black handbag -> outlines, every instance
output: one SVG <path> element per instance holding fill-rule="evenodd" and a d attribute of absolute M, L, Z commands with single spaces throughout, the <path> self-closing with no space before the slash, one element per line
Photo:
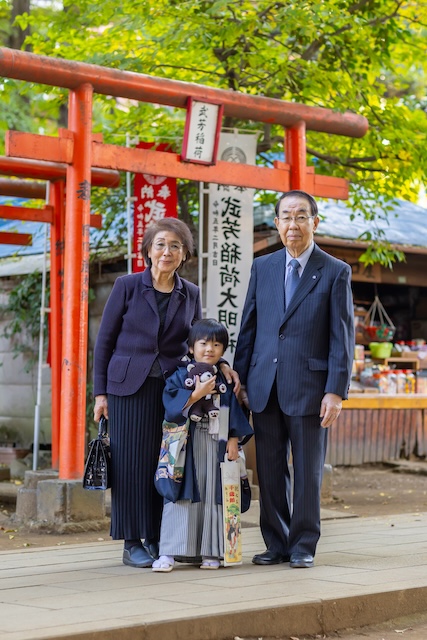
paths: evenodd
<path fill-rule="evenodd" d="M 248 478 L 246 477 L 240 479 L 241 485 L 241 513 L 244 513 L 249 510 L 251 503 L 251 489 Z"/>
<path fill-rule="evenodd" d="M 102 415 L 99 424 L 97 437 L 90 442 L 88 446 L 88 454 L 85 466 L 83 478 L 83 488 L 89 490 L 105 490 L 111 486 L 111 459 L 110 442 L 108 434 L 108 420 Z"/>

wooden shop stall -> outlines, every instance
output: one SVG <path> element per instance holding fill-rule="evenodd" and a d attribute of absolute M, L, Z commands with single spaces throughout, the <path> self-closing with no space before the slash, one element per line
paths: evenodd
<path fill-rule="evenodd" d="M 351 465 L 417 456 L 425 456 L 427 452 L 427 353 L 425 346 L 427 335 L 427 280 L 425 275 L 427 268 L 427 250 L 416 247 L 405 247 L 406 262 L 395 264 L 392 271 L 377 265 L 364 269 L 358 259 L 364 247 L 353 244 L 330 246 L 325 238 L 323 248 L 352 266 L 353 293 L 355 308 L 356 332 L 355 363 L 349 398 L 343 405 L 343 411 L 329 435 L 328 462 L 333 465 Z M 396 328 L 390 345 L 401 347 L 398 351 L 393 347 L 389 353 L 371 353 L 369 346 L 371 342 L 364 328 L 365 315 L 377 294 Z M 395 384 L 396 377 L 398 381 L 407 379 L 407 383 Z M 362 348 L 364 363 L 359 363 Z"/>
<path fill-rule="evenodd" d="M 352 268 L 352 282 L 355 310 L 356 334 L 355 357 L 349 399 L 343 403 L 343 410 L 335 426 L 330 430 L 327 462 L 333 465 L 354 465 L 427 455 L 427 280 L 425 275 L 427 268 L 427 251 L 417 247 L 405 247 L 406 262 L 395 264 L 392 271 L 377 265 L 364 269 L 358 259 L 364 247 L 353 243 L 340 244 L 324 238 L 319 242 L 325 250 L 346 261 Z M 377 294 L 395 328 L 393 339 L 386 344 L 377 341 L 366 333 L 365 323 L 370 321 L 366 315 Z M 371 341 L 375 345 L 370 349 Z"/>
<path fill-rule="evenodd" d="M 315 241 L 326 251 L 351 265 L 356 327 L 355 363 L 349 397 L 343 404 L 343 410 L 336 424 L 330 429 L 327 462 L 333 465 L 355 465 L 378 462 L 416 455 L 422 457 L 427 454 L 427 345 L 427 249 L 421 246 L 414 246 L 416 241 L 427 244 L 427 238 L 422 221 L 418 218 L 416 226 L 418 236 L 413 245 L 399 245 L 406 256 L 406 261 L 394 264 L 392 271 L 378 264 L 365 268 L 358 259 L 367 246 L 362 242 L 327 236 L 328 228 L 322 220 L 318 230 L 326 229 L 325 235 L 316 232 Z M 364 319 L 377 294 L 395 329 L 392 344 L 400 343 L 398 352 L 371 354 L 369 347 L 371 340 L 363 330 Z M 255 254 L 260 255 L 276 250 L 281 246 L 276 233 L 264 222 L 255 232 Z M 427 210 L 408 203 L 414 215 L 427 215 Z M 402 216 L 400 225 L 408 227 L 408 217 Z M 401 370 L 410 381 L 403 386 Z M 332 218 L 331 229 L 336 228 L 336 218 Z M 385 370 L 393 370 L 389 379 L 385 374 Z M 399 375 L 399 389 L 394 385 Z M 368 373 L 361 377 L 361 369 Z M 369 368 L 373 375 L 369 381 Z M 363 364 L 356 361 L 363 359 Z"/>

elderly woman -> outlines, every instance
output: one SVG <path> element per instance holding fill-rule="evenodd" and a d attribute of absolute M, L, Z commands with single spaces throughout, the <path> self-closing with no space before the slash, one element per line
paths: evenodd
<path fill-rule="evenodd" d="M 187 355 L 187 339 L 190 328 L 201 316 L 200 288 L 178 276 L 177 270 L 191 256 L 193 249 L 193 238 L 186 224 L 175 218 L 166 218 L 153 223 L 146 232 L 140 249 L 148 267 L 144 272 L 117 278 L 104 310 L 94 352 L 94 419 L 98 422 L 102 414 L 108 419 L 112 453 L 111 538 L 124 540 L 123 563 L 133 567 L 150 567 L 158 554 L 158 544 L 163 500 L 154 487 L 154 476 L 160 449 L 164 412 L 162 397 L 165 381 Z M 233 378 L 237 392 L 238 377 L 224 362 L 220 367 L 229 382 Z"/>

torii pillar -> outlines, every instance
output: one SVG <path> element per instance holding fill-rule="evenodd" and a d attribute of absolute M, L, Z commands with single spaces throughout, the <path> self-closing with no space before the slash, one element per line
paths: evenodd
<path fill-rule="evenodd" d="M 86 395 L 88 327 L 89 253 L 91 170 L 92 118 L 92 101 L 93 89 L 90 84 L 83 84 L 76 90 L 70 91 L 69 100 L 69 128 L 74 138 L 74 161 L 67 166 L 67 189 L 65 221 L 64 286 L 63 305 L 67 315 L 66 330 L 63 335 L 61 385 L 59 477 L 69 479 L 81 476 L 83 471 L 83 453 L 85 449 L 86 402 L 80 401 Z"/>

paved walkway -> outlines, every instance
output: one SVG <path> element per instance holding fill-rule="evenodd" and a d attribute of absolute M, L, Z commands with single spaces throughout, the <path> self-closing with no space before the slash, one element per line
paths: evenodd
<path fill-rule="evenodd" d="M 121 564 L 122 543 L 104 542 L 0 552 L 0 636 L 2 640 L 70 639 L 102 640 L 222 640 L 239 637 L 293 636 L 322 633 L 335 629 L 360 626 L 427 610 L 427 513 L 371 518 L 326 519 L 336 512 L 323 512 L 322 534 L 314 569 L 297 570 L 285 565 L 262 567 L 251 564 L 251 555 L 264 549 L 259 531 L 249 518 L 243 532 L 244 561 L 242 566 L 208 572 L 181 564 L 169 574 L 158 574 L 146 569 L 132 569 Z"/>

